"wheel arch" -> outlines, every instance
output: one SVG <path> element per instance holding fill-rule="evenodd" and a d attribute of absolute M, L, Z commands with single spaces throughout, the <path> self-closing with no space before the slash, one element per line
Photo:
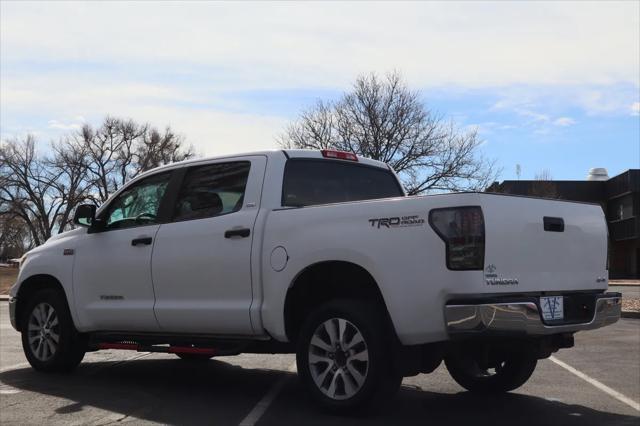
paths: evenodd
<path fill-rule="evenodd" d="M 291 342 L 296 342 L 303 321 L 306 315 L 316 307 L 331 300 L 340 299 L 350 299 L 369 300 L 378 304 L 384 311 L 385 315 L 395 332 L 381 289 L 372 274 L 365 268 L 353 262 L 338 260 L 324 260 L 309 265 L 300 271 L 293 279 L 287 291 L 284 304 L 284 323 L 287 339 Z"/>
<path fill-rule="evenodd" d="M 20 330 L 22 317 L 30 296 L 43 289 L 53 289 L 60 292 L 65 298 L 68 307 L 70 307 L 68 295 L 60 281 L 52 275 L 46 274 L 37 274 L 29 277 L 21 282 L 21 283 L 16 296 L 17 300 L 16 311 L 16 326 L 19 332 Z"/>

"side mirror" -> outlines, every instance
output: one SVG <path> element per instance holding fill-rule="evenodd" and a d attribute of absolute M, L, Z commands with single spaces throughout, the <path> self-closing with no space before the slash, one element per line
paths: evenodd
<path fill-rule="evenodd" d="M 77 207 L 74 216 L 73 223 L 79 226 L 90 227 L 95 221 L 96 206 L 89 204 L 82 204 Z"/>

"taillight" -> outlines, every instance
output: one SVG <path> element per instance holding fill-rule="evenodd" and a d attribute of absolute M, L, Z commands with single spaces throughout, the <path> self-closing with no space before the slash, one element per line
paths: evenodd
<path fill-rule="evenodd" d="M 483 214 L 480 207 L 475 206 L 471 207 L 463 207 L 434 209 L 429 214 L 430 225 L 446 244 L 446 255 L 447 267 L 452 270 L 482 270 L 484 266 L 485 235 Z"/>
<path fill-rule="evenodd" d="M 327 158 L 331 158 L 352 161 L 358 161 L 357 155 L 354 154 L 350 152 L 339 151 L 335 150 L 321 150 L 323 157 Z"/>

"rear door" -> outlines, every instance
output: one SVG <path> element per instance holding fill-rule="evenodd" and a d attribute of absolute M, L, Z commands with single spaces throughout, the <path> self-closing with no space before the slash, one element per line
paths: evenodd
<path fill-rule="evenodd" d="M 259 207 L 266 160 L 265 156 L 249 156 L 211 162 L 186 168 L 182 184 L 178 193 L 170 222 L 162 225 L 156 236 L 152 264 L 153 282 L 156 300 L 154 312 L 162 330 L 172 332 L 249 335 L 253 333 L 250 318 L 250 307 L 252 299 L 251 276 L 251 249 L 254 236 L 253 230 Z"/>

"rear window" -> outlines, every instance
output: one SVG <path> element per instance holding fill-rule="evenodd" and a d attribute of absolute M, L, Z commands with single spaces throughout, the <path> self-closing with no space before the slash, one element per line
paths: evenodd
<path fill-rule="evenodd" d="M 339 161 L 299 159 L 289 159 L 285 167 L 282 201 L 283 206 L 295 207 L 373 199 L 403 196 L 403 193 L 393 173 L 387 169 Z"/>

